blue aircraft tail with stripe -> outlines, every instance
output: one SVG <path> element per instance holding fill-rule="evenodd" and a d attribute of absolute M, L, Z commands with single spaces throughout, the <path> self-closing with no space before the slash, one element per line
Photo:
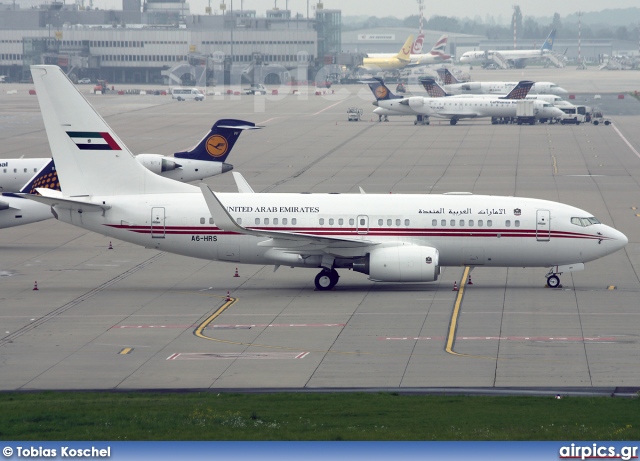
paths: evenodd
<path fill-rule="evenodd" d="M 553 29 L 543 44 L 541 48 L 542 51 L 551 51 L 553 46 L 554 40 L 555 42 L 556 29 Z"/>
<path fill-rule="evenodd" d="M 231 151 L 235 143 L 243 130 L 259 129 L 260 127 L 251 122 L 233 119 L 221 119 L 214 124 L 208 134 L 202 138 L 198 144 L 190 149 L 185 151 L 175 153 L 173 157 L 177 158 L 206 161 L 224 162 Z"/>

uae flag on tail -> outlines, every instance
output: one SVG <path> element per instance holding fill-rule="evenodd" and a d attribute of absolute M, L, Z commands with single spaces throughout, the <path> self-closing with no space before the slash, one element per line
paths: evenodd
<path fill-rule="evenodd" d="M 107 132 L 67 132 L 68 135 L 75 144 L 82 150 L 122 150 L 116 142 Z"/>

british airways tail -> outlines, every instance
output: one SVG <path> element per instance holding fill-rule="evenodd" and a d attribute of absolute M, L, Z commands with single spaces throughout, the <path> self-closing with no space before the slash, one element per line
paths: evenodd
<path fill-rule="evenodd" d="M 536 82 L 530 81 L 521 81 L 506 95 L 500 99 L 525 99 L 529 92 L 531 88 Z"/>
<path fill-rule="evenodd" d="M 441 81 L 446 85 L 462 83 L 446 68 L 440 68 L 436 71 Z"/>
<path fill-rule="evenodd" d="M 439 56 L 444 59 L 448 59 L 452 56 L 448 55 L 445 52 L 448 39 L 448 36 L 444 33 L 437 41 L 436 43 L 430 51 L 430 55 Z"/>
<path fill-rule="evenodd" d="M 45 188 L 60 191 L 60 184 L 53 159 L 50 159 L 33 177 L 20 191 L 20 193 L 33 194 L 37 194 L 36 188 Z"/>
<path fill-rule="evenodd" d="M 430 77 L 420 79 L 420 82 L 428 93 L 430 97 L 434 98 L 450 96 L 435 80 L 434 78 Z"/>
<path fill-rule="evenodd" d="M 63 194 L 67 197 L 161 193 L 193 192 L 195 187 L 156 175 L 140 164 L 125 145 L 77 89 L 58 66 L 46 65 L 31 66 L 31 71 L 53 158 L 58 169 L 58 175 Z"/>
<path fill-rule="evenodd" d="M 556 29 L 553 29 L 543 44 L 541 48 L 541 51 L 551 51 L 553 46 L 553 42 L 555 41 Z"/>
<path fill-rule="evenodd" d="M 235 143 L 243 130 L 260 129 L 253 123 L 241 120 L 229 119 L 221 119 L 215 123 L 207 135 L 203 137 L 197 145 L 186 151 L 178 152 L 173 155 L 176 158 L 207 161 L 224 162 L 231 151 Z"/>
<path fill-rule="evenodd" d="M 402 97 L 394 94 L 391 91 L 385 84 L 382 78 L 374 77 L 370 80 L 364 81 L 361 83 L 367 83 L 369 86 L 376 99 L 376 101 L 394 99 L 402 99 Z"/>

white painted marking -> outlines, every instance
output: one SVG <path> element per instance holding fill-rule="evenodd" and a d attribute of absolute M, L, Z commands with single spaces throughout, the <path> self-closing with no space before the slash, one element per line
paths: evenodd
<path fill-rule="evenodd" d="M 638 158 L 640 158 L 640 154 L 632 145 L 623 135 L 618 129 L 615 125 L 611 125 L 621 138 L 627 145 Z"/>
<path fill-rule="evenodd" d="M 339 104 L 343 102 L 344 101 L 339 101 L 311 115 L 313 116 L 317 115 Z"/>

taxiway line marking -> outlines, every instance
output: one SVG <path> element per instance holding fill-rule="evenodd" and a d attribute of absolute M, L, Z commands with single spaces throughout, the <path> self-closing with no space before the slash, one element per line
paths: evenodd
<path fill-rule="evenodd" d="M 119 355 L 126 355 L 131 353 L 133 349 L 132 347 L 126 347 L 128 348 L 123 348 L 119 353 Z"/>
<path fill-rule="evenodd" d="M 343 102 L 342 100 L 341 100 L 313 114 L 311 115 L 313 116 L 318 115 L 323 112 Z"/>
<path fill-rule="evenodd" d="M 614 129 L 625 143 L 638 158 L 640 158 L 640 154 L 624 136 L 621 132 L 616 126 L 612 124 L 613 129 Z"/>

